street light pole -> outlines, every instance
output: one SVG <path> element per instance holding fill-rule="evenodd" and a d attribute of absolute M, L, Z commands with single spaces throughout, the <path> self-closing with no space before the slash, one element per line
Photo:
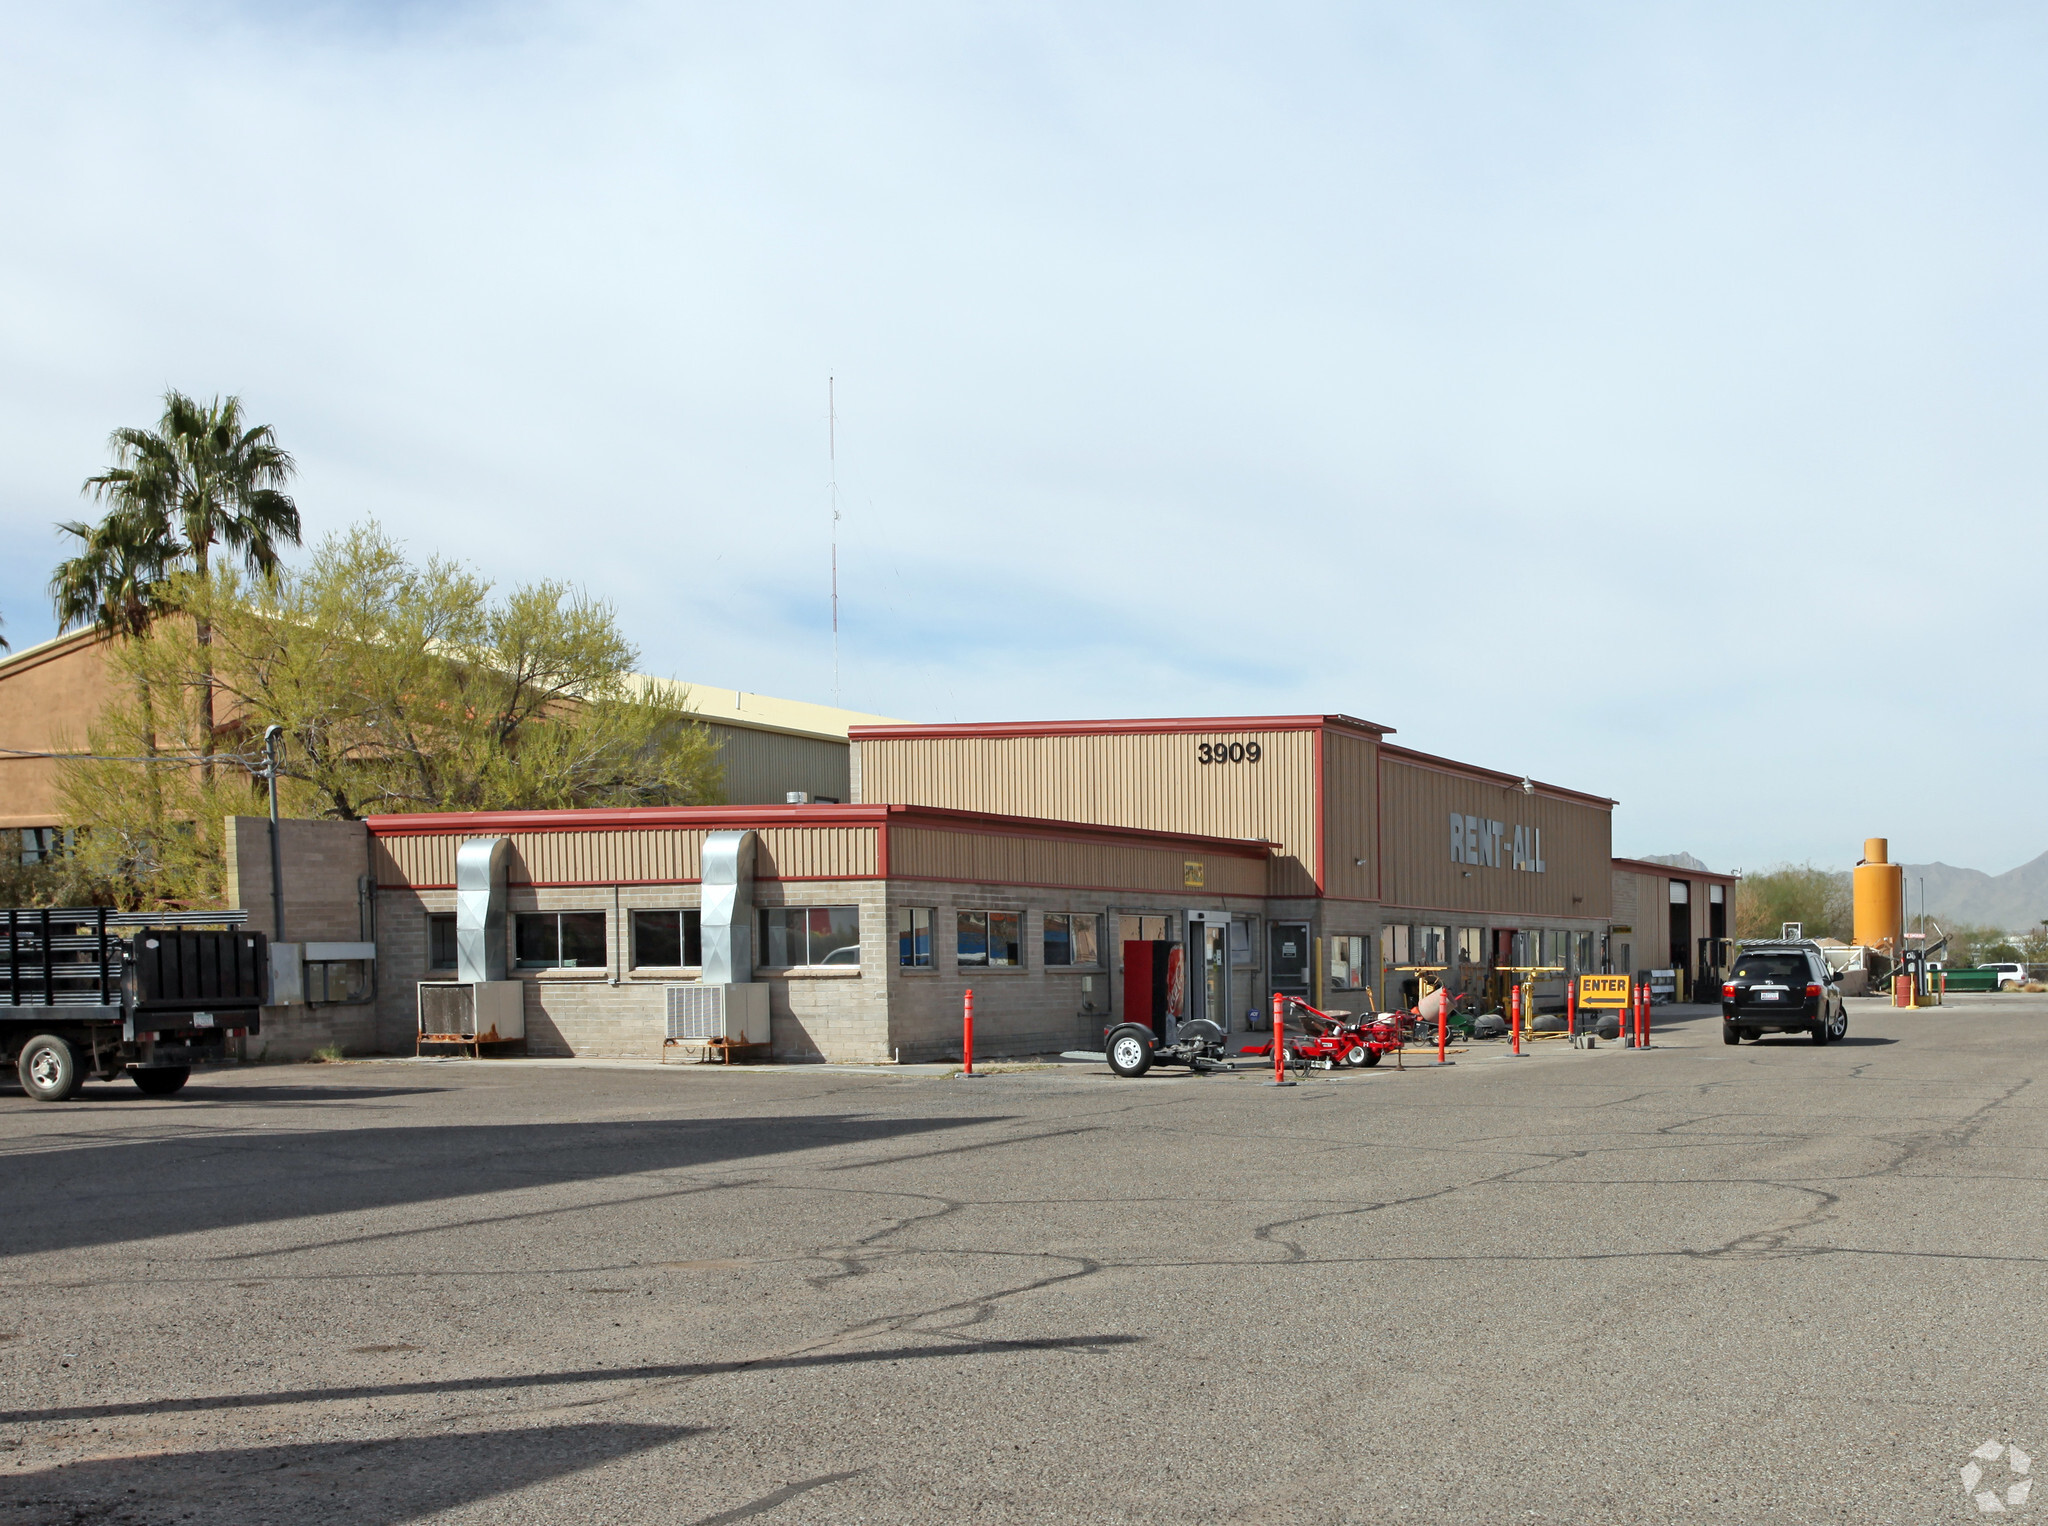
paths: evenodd
<path fill-rule="evenodd" d="M 273 942 L 283 942 L 284 918 L 281 876 L 281 849 L 279 837 L 278 778 L 278 746 L 283 727 L 274 724 L 267 727 L 264 736 L 268 790 L 270 846 L 272 877 L 273 920 Z"/>

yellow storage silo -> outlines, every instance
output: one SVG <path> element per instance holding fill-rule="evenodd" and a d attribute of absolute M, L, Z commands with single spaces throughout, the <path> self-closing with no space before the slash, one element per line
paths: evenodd
<path fill-rule="evenodd" d="M 1876 838 L 1865 840 L 1864 862 L 1855 868 L 1853 878 L 1854 943 L 1896 954 L 1901 947 L 1904 929 L 1903 867 L 1888 861 L 1888 839 Z"/>

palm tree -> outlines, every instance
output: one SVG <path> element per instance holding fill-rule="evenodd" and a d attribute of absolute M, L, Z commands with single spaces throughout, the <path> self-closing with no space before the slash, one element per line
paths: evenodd
<path fill-rule="evenodd" d="M 157 431 L 121 428 L 110 437 L 116 463 L 109 471 L 86 480 L 82 491 L 112 507 L 105 523 L 126 520 L 108 536 L 137 548 L 137 571 L 188 563 L 203 582 L 208 576 L 214 546 L 241 554 L 251 574 L 267 574 L 276 566 L 278 547 L 300 543 L 300 518 L 294 501 L 282 490 L 296 471 L 293 458 L 278 445 L 270 426 L 247 426 L 239 397 L 216 398 L 209 406 L 169 389 Z M 211 625 L 202 613 L 195 624 L 203 659 L 201 751 L 210 757 L 215 736 L 214 693 L 210 663 Z"/>
<path fill-rule="evenodd" d="M 160 586 L 178 549 L 135 516 L 116 509 L 95 525 L 77 521 L 60 523 L 59 530 L 79 541 L 79 552 L 59 563 L 50 581 L 50 591 L 60 631 L 90 624 L 106 635 L 141 635 L 161 609 Z"/>

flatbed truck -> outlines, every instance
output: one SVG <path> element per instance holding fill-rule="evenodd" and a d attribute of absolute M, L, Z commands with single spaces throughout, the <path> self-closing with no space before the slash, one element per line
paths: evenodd
<path fill-rule="evenodd" d="M 115 1081 L 125 1074 L 147 1096 L 168 1097 L 182 1089 L 195 1065 L 224 1060 L 232 1041 L 260 1031 L 260 1010 L 270 994 L 267 936 L 245 928 L 243 910 L 125 913 L 103 908 L 8 908 L 0 911 L 0 1053 L 30 1099 L 53 1102 L 68 1100 L 86 1080 Z"/>

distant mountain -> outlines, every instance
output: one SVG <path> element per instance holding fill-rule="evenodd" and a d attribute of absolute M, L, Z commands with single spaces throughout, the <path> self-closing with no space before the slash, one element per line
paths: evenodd
<path fill-rule="evenodd" d="M 1712 872 L 1707 864 L 1688 853 L 1681 852 L 1672 854 L 1650 855 L 1640 857 L 1639 862 L 1654 863 L 1699 872 Z"/>
<path fill-rule="evenodd" d="M 1903 865 L 1907 916 L 1918 915 L 1924 905 L 1937 922 L 1947 919 L 1995 927 L 2020 933 L 2048 918 L 2048 852 L 2024 865 L 1997 876 L 1941 863 Z"/>

